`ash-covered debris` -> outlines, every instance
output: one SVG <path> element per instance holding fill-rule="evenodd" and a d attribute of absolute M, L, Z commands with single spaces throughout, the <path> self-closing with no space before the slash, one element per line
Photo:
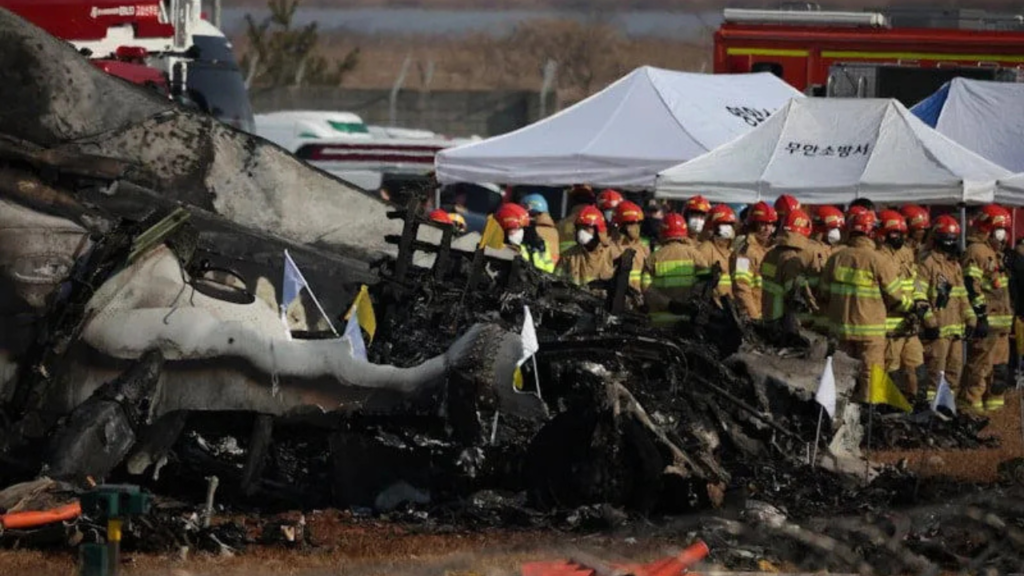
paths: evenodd
<path fill-rule="evenodd" d="M 966 413 L 960 413 L 956 415 L 938 414 L 928 409 L 918 410 L 911 414 L 897 412 L 885 407 L 869 406 L 862 412 L 861 421 L 865 429 L 870 431 L 870 446 L 867 434 L 863 438 L 862 447 L 874 450 L 893 449 L 962 449 L 966 450 L 998 447 L 1000 443 L 998 436 L 982 435 L 990 420 L 986 418 Z M 874 410 L 874 415 L 869 414 L 868 410 Z"/>

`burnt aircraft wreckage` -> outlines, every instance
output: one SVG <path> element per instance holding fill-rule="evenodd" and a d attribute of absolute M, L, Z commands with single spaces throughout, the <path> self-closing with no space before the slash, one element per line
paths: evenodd
<path fill-rule="evenodd" d="M 822 503 L 864 480 L 860 410 L 848 401 L 856 363 L 836 355 L 841 417 L 826 432 L 818 471 L 805 466 L 819 413 L 812 397 L 825 361 L 825 345 L 777 351 L 698 298 L 693 304 L 698 320 L 681 335 L 652 330 L 644 316 L 629 312 L 628 262 L 598 296 L 539 273 L 514 255 L 483 250 L 420 217 L 415 204 L 394 208 L 297 160 L 267 141 L 234 130 L 97 71 L 69 47 L 0 9 L 0 91 L 10 106 L 0 109 L 0 476 L 6 486 L 44 476 L 82 488 L 89 480 L 127 480 L 179 498 L 200 497 L 208 475 L 220 478 L 223 501 L 239 506 L 355 506 L 387 511 L 406 504 L 429 506 L 460 502 L 482 490 L 524 494 L 534 509 L 565 509 L 601 503 L 643 512 L 682 512 L 719 507 L 739 485 L 798 501 L 814 486 Z M 286 331 L 278 311 L 284 249 L 290 251 L 336 326 L 362 284 L 370 287 L 379 325 L 367 361 L 355 356 L 351 342 L 300 318 Z M 534 362 L 521 363 L 524 305 L 532 311 L 541 345 Z"/>

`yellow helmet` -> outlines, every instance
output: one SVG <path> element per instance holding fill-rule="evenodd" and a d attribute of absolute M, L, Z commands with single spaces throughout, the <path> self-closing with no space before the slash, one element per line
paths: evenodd
<path fill-rule="evenodd" d="M 455 226 L 457 231 L 461 232 L 465 232 L 467 229 L 467 224 L 465 219 L 462 214 L 455 212 L 450 212 L 449 215 L 452 222 Z"/>

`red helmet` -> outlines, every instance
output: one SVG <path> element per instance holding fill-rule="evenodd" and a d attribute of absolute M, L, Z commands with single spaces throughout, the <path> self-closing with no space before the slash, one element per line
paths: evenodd
<path fill-rule="evenodd" d="M 520 205 L 513 203 L 505 203 L 495 212 L 495 217 L 502 229 L 508 231 L 528 227 L 530 220 L 529 213 Z"/>
<path fill-rule="evenodd" d="M 913 231 L 926 230 L 931 227 L 930 216 L 928 210 L 918 205 L 909 204 L 903 206 L 900 211 L 901 215 L 907 220 L 908 229 Z"/>
<path fill-rule="evenodd" d="M 684 208 L 684 212 L 689 213 L 689 212 L 708 213 L 711 209 L 711 205 L 707 199 L 700 195 L 695 195 L 687 200 Z"/>
<path fill-rule="evenodd" d="M 778 197 L 774 203 L 774 207 L 777 212 L 784 217 L 792 211 L 794 210 L 801 209 L 801 203 L 794 197 L 787 194 L 783 194 Z"/>
<path fill-rule="evenodd" d="M 575 221 L 575 226 L 587 226 L 597 228 L 599 231 L 605 229 L 605 221 L 604 216 L 599 209 L 592 205 L 587 205 L 579 213 Z"/>
<path fill-rule="evenodd" d="M 623 196 L 618 191 L 611 189 L 605 189 L 597 196 L 597 205 L 602 210 L 614 210 L 623 200 Z"/>
<path fill-rule="evenodd" d="M 439 208 L 432 211 L 428 216 L 431 221 L 441 224 L 446 224 L 450 225 L 454 223 L 453 222 L 449 214 L 444 210 Z"/>
<path fill-rule="evenodd" d="M 812 225 L 810 217 L 801 209 L 794 209 L 787 214 L 784 223 L 783 229 L 786 231 L 796 233 L 808 238 L 811 233 Z"/>
<path fill-rule="evenodd" d="M 848 221 L 848 232 L 857 232 L 869 235 L 872 234 L 877 224 L 877 215 L 872 211 L 865 209 L 854 214 Z"/>
<path fill-rule="evenodd" d="M 765 202 L 761 201 L 751 207 L 747 214 L 747 220 L 748 224 L 753 223 L 764 223 L 773 224 L 777 222 L 779 218 L 776 210 Z"/>
<path fill-rule="evenodd" d="M 880 227 L 881 231 L 886 234 L 893 233 L 907 233 L 908 229 L 904 216 L 895 210 L 888 209 L 879 212 Z"/>
<path fill-rule="evenodd" d="M 630 201 L 623 201 L 615 208 L 614 223 L 617 225 L 642 222 L 644 218 L 643 210 L 636 204 Z"/>
<path fill-rule="evenodd" d="M 933 226 L 934 233 L 938 235 L 946 235 L 959 236 L 961 233 L 961 229 L 960 224 L 957 219 L 949 215 L 941 215 L 935 219 Z"/>
<path fill-rule="evenodd" d="M 732 208 L 725 204 L 716 204 L 708 213 L 708 224 L 712 225 L 725 224 L 735 224 L 737 220 L 735 213 Z"/>
<path fill-rule="evenodd" d="M 688 235 L 688 229 L 686 220 L 681 214 L 675 213 L 669 213 L 663 218 L 660 230 L 660 237 L 662 240 L 675 239 L 685 239 Z"/>
<path fill-rule="evenodd" d="M 852 220 L 855 215 L 870 211 L 866 207 L 859 205 L 853 205 L 847 210 L 846 215 L 846 220 L 848 221 Z"/>
<path fill-rule="evenodd" d="M 841 229 L 845 227 L 845 218 L 841 210 L 833 206 L 827 205 L 818 207 L 815 213 L 814 223 L 815 231 L 825 234 L 828 230 L 835 229 Z"/>
<path fill-rule="evenodd" d="M 1011 227 L 1012 216 L 1008 210 L 996 204 L 991 204 L 982 208 L 980 213 L 975 220 L 975 225 L 983 232 L 990 232 L 998 228 L 1008 229 Z"/>

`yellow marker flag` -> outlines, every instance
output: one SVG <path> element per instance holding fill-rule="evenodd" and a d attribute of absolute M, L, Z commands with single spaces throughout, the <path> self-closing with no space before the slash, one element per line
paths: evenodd
<path fill-rule="evenodd" d="M 522 392 L 524 388 L 522 372 L 518 366 L 514 371 L 513 376 L 513 386 L 516 391 Z"/>
<path fill-rule="evenodd" d="M 493 215 L 488 215 L 485 228 L 481 236 L 480 242 L 478 248 L 489 247 L 496 249 L 500 249 L 505 246 L 504 237 L 504 232 L 498 222 L 494 219 Z"/>
<path fill-rule="evenodd" d="M 367 286 L 362 285 L 357 296 L 349 310 L 345 316 L 346 321 L 352 315 L 353 311 L 356 313 L 358 322 L 361 328 L 366 331 L 372 343 L 377 328 L 375 313 L 373 309 Z"/>
<path fill-rule="evenodd" d="M 896 386 L 889 376 L 880 365 L 875 365 L 871 368 L 868 403 L 873 404 L 886 404 L 907 412 L 912 412 L 912 407 Z"/>

